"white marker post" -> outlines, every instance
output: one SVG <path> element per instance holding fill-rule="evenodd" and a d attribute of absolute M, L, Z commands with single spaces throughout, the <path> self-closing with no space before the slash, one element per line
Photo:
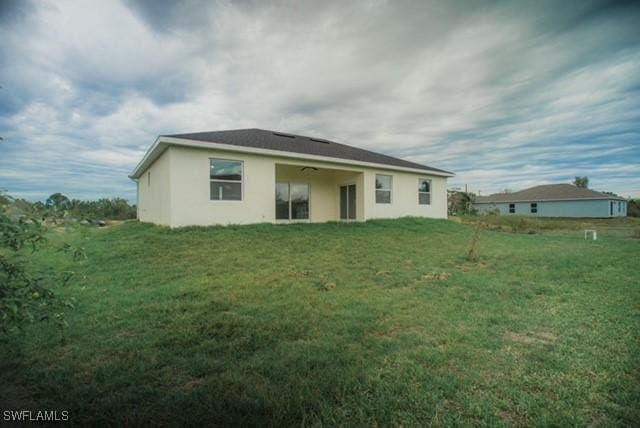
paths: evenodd
<path fill-rule="evenodd" d="M 597 231 L 592 229 L 586 229 L 584 232 L 584 238 L 585 240 L 588 239 L 589 234 L 591 234 L 594 241 L 597 240 Z"/>

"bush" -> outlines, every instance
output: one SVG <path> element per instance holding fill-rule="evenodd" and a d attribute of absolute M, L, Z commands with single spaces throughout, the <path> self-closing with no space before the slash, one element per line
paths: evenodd
<path fill-rule="evenodd" d="M 7 200 L 11 201 L 10 197 L 3 195 L 4 204 L 0 206 L 0 335 L 7 335 L 16 330 L 20 330 L 24 324 L 36 321 L 52 321 L 61 329 L 65 326 L 64 313 L 65 308 L 72 307 L 71 302 L 60 298 L 49 288 L 52 282 L 67 283 L 73 274 L 69 272 L 42 276 L 32 274 L 27 263 L 22 258 L 23 252 L 29 248 L 36 252 L 45 241 L 46 228 L 38 219 L 22 215 L 17 217 L 9 214 Z M 84 257 L 83 251 L 68 245 L 61 249 L 73 253 L 75 258 Z"/>

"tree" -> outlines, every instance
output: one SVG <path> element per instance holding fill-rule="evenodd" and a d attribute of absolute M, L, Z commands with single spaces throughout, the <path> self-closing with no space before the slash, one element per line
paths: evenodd
<path fill-rule="evenodd" d="M 71 303 L 50 290 L 53 283 L 67 283 L 71 277 L 71 272 L 36 274 L 31 271 L 25 257 L 25 251 L 29 248 L 35 252 L 46 241 L 45 234 L 47 229 L 39 220 L 25 215 L 11 215 L 8 209 L 13 206 L 14 198 L 0 193 L 3 201 L 9 201 L 0 205 L 0 337 L 20 329 L 26 323 L 37 321 L 50 321 L 62 329 L 66 324 L 64 317 L 65 308 L 71 307 Z M 66 244 L 59 250 L 72 253 L 74 258 L 78 260 L 86 257 L 83 250 Z"/>
<path fill-rule="evenodd" d="M 573 183 L 576 187 L 583 188 L 588 188 L 589 180 L 587 176 L 575 176 L 575 179 Z"/>
<path fill-rule="evenodd" d="M 470 192 L 459 191 L 453 190 L 448 190 L 448 213 L 453 214 L 468 215 L 477 213 L 473 207 L 473 203 L 475 200 L 475 195 Z"/>
<path fill-rule="evenodd" d="M 46 207 L 55 209 L 56 210 L 66 209 L 69 205 L 70 201 L 68 197 L 58 192 L 49 196 L 45 202 Z"/>
<path fill-rule="evenodd" d="M 627 215 L 630 217 L 640 217 L 640 199 L 630 199 L 628 202 L 627 211 Z"/>

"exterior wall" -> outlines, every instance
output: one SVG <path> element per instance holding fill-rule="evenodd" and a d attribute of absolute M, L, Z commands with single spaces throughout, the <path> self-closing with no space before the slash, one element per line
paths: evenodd
<path fill-rule="evenodd" d="M 171 198 L 170 180 L 171 176 L 171 151 L 174 149 L 170 147 L 144 172 L 137 181 L 138 193 L 138 217 L 140 221 L 170 226 L 171 224 L 170 206 Z"/>
<path fill-rule="evenodd" d="M 193 225 L 234 224 L 245 224 L 265 222 L 273 222 L 275 218 L 275 174 L 274 161 L 268 157 L 239 153 L 205 150 L 173 146 L 172 150 L 171 189 L 172 198 L 171 205 L 172 227 Z M 218 158 L 243 161 L 243 188 L 241 201 L 210 201 L 210 183 L 209 178 L 210 158 Z"/>
<path fill-rule="evenodd" d="M 615 204 L 613 206 L 613 212 L 612 217 L 626 217 L 627 215 L 627 201 L 612 200 L 608 202 Z"/>
<path fill-rule="evenodd" d="M 369 170 L 365 173 L 364 194 L 366 219 L 385 218 L 396 218 L 404 216 L 410 216 L 440 218 L 447 218 L 447 201 L 446 178 L 442 177 L 400 172 L 392 172 L 381 170 Z M 376 174 L 392 175 L 391 204 L 376 204 L 375 185 L 375 178 Z M 418 200 L 419 178 L 425 178 L 431 180 L 431 205 L 419 205 Z"/>
<path fill-rule="evenodd" d="M 404 216 L 416 216 L 446 218 L 447 212 L 446 177 L 441 177 L 331 163 L 236 152 L 188 147 L 172 146 L 148 168 L 152 174 L 152 189 L 155 175 L 165 177 L 162 193 L 145 192 L 146 172 L 139 178 L 139 194 L 140 220 L 178 227 L 191 225 L 244 224 L 267 222 L 275 222 L 275 186 L 277 181 L 296 183 L 308 183 L 310 188 L 310 222 L 340 221 L 339 186 L 347 184 L 356 184 L 356 220 L 362 221 L 374 218 L 392 218 Z M 218 158 L 243 161 L 243 199 L 239 201 L 210 201 L 209 162 L 210 158 Z M 375 204 L 375 174 L 392 175 L 392 204 Z M 429 178 L 432 182 L 431 205 L 423 206 L 418 204 L 418 178 Z M 303 166 L 314 167 L 319 170 L 300 171 Z"/>
<path fill-rule="evenodd" d="M 511 215 L 535 217 L 559 217 L 592 218 L 621 217 L 626 216 L 626 201 L 621 201 L 621 211 L 618 213 L 618 201 L 602 200 L 585 200 L 581 201 L 553 201 L 537 202 L 537 213 L 530 213 L 530 202 L 515 202 L 515 214 L 509 213 L 509 203 L 501 203 L 489 204 L 485 203 L 477 204 L 473 206 L 482 213 L 498 211 L 500 215 Z M 614 214 L 610 216 L 610 203 L 614 202 Z"/>

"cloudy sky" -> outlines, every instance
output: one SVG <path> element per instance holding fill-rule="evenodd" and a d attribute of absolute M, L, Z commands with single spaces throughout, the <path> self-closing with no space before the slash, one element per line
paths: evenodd
<path fill-rule="evenodd" d="M 570 182 L 576 174 L 589 176 L 592 188 L 640 197 L 640 8 L 632 2 L 552 1 L 497 2 L 359 1 L 220 2 L 204 1 L 0 1 L 0 188 L 22 197 L 39 200 L 58 190 L 77 199 L 122 196 L 135 200 L 135 185 L 126 177 L 158 134 L 256 127 L 323 137 L 456 172 L 450 187 L 468 185 L 470 190 L 488 193 L 545 183 Z"/>

